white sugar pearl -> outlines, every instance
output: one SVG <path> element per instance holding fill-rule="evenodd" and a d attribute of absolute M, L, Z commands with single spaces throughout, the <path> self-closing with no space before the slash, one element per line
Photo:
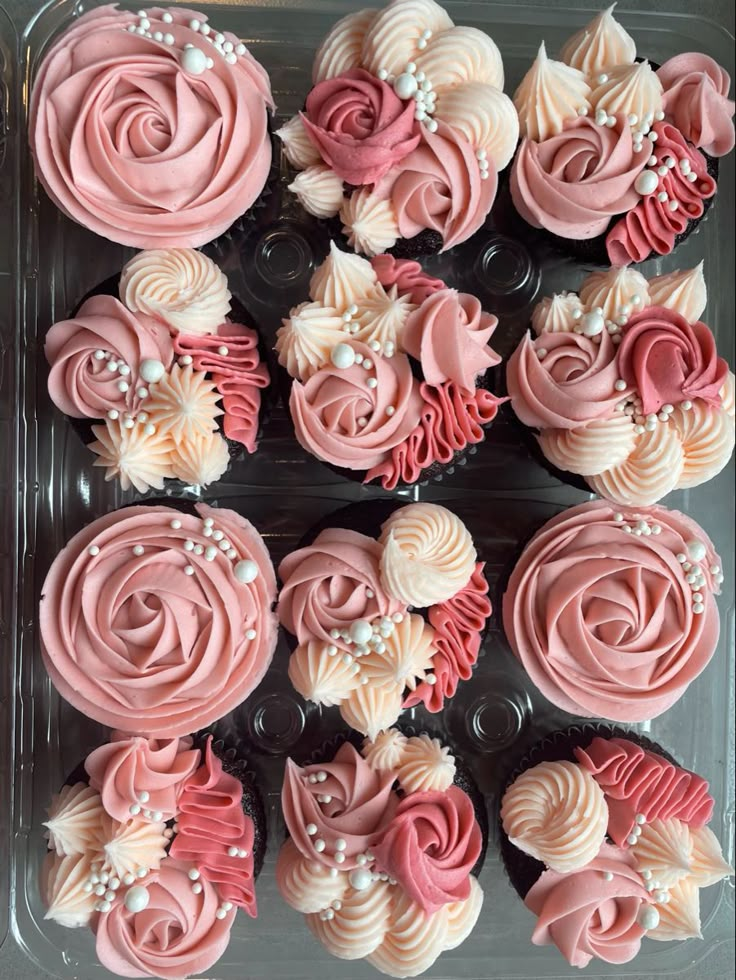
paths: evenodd
<path fill-rule="evenodd" d="M 344 863 L 345 859 L 345 854 L 341 852 L 337 852 L 334 856 L 334 858 L 335 862 L 339 864 Z"/>
<path fill-rule="evenodd" d="M 135 545 L 132 550 L 134 555 L 136 556 L 140 556 L 144 554 L 144 550 L 143 546 L 139 545 Z"/>
<path fill-rule="evenodd" d="M 91 545 L 88 549 L 88 551 L 89 555 L 94 556 L 98 555 L 100 551 L 99 547 L 95 545 Z"/>
<path fill-rule="evenodd" d="M 178 519 L 173 519 L 170 523 L 171 528 L 175 530 L 176 530 L 180 529 L 182 525 L 180 520 Z"/>
<path fill-rule="evenodd" d="M 693 606 L 693 612 L 697 615 L 703 614 L 705 608 L 703 603 L 695 603 Z"/>
<path fill-rule="evenodd" d="M 236 55 L 241 56 L 245 55 L 247 50 L 246 46 L 242 43 L 238 43 L 235 47 L 234 51 Z"/>
<path fill-rule="evenodd" d="M 218 551 L 216 547 L 211 545 L 205 549 L 204 556 L 207 561 L 213 561 L 217 555 Z"/>
<path fill-rule="evenodd" d="M 358 868 L 351 871 L 349 875 L 349 882 L 351 887 L 357 891 L 365 890 L 369 888 L 373 881 L 372 873 L 362 868 Z"/>
<path fill-rule="evenodd" d="M 207 55 L 199 48 L 193 46 L 184 50 L 181 57 L 181 63 L 184 70 L 188 73 L 194 75 L 200 75 L 207 69 Z"/>
<path fill-rule="evenodd" d="M 112 409 L 107 412 L 107 417 L 113 421 L 119 419 L 119 413 L 117 409 Z"/>
<path fill-rule="evenodd" d="M 314 847 L 316 851 L 322 853 L 325 849 L 326 845 L 324 839 L 319 838 L 314 841 Z"/>
<path fill-rule="evenodd" d="M 357 620 L 351 624 L 349 632 L 351 639 L 357 644 L 367 644 L 372 635 L 372 625 L 366 620 Z"/>
<path fill-rule="evenodd" d="M 255 630 L 251 628 L 247 630 L 245 634 L 246 638 L 246 639 L 251 640 L 255 639 L 257 634 Z"/>
<path fill-rule="evenodd" d="M 582 327 L 584 335 L 591 337 L 599 334 L 603 331 L 605 324 L 604 317 L 599 313 L 594 311 L 584 315 L 582 319 Z"/>
<path fill-rule="evenodd" d="M 647 931 L 653 930 L 659 925 L 660 919 L 660 915 L 656 908 L 650 905 L 642 905 L 637 917 L 637 921 L 641 928 Z"/>
<path fill-rule="evenodd" d="M 227 852 L 230 857 L 237 857 L 238 853 L 238 849 L 236 846 L 232 846 L 228 848 L 228 852 Z"/>
<path fill-rule="evenodd" d="M 248 560 L 242 560 L 235 565 L 233 570 L 236 578 L 239 582 L 246 584 L 254 581 L 258 574 L 258 567 L 255 562 Z"/>
<path fill-rule="evenodd" d="M 126 393 L 129 389 L 128 383 L 121 379 L 117 384 L 118 390 L 122 393 Z"/>
<path fill-rule="evenodd" d="M 224 538 L 224 534 L 220 529 L 214 530 L 212 536 L 214 541 L 220 541 Z"/>
<path fill-rule="evenodd" d="M 415 94 L 418 88 L 418 83 L 415 76 L 408 71 L 399 75 L 394 82 L 393 86 L 396 94 L 400 99 L 409 99 Z"/>
<path fill-rule="evenodd" d="M 141 885 L 137 885 L 128 889 L 124 901 L 126 909 L 132 913 L 142 912 L 148 905 L 150 900 L 150 896 L 147 888 Z"/>
<path fill-rule="evenodd" d="M 135 880 L 135 876 L 129 872 L 124 875 L 123 879 L 123 883 L 127 886 L 134 884 Z"/>
<path fill-rule="evenodd" d="M 345 851 L 347 847 L 347 844 L 345 840 L 341 838 L 335 839 L 335 847 L 336 851 Z"/>
<path fill-rule="evenodd" d="M 634 185 L 636 192 L 642 196 L 652 194 L 656 189 L 658 185 L 658 181 L 657 174 L 651 170 L 643 170 L 637 177 Z M 665 167 L 665 173 L 667 172 Z"/>
<path fill-rule="evenodd" d="M 618 379 L 614 385 L 615 390 L 619 391 L 623 391 L 627 388 L 626 382 L 622 379 Z"/>
<path fill-rule="evenodd" d="M 701 561 L 706 557 L 707 551 L 705 544 L 699 540 L 693 539 L 686 543 L 687 550 L 691 558 L 695 561 Z"/>
<path fill-rule="evenodd" d="M 200 878 L 200 872 L 195 868 L 191 868 L 188 873 L 189 880 L 195 881 Z"/>
<path fill-rule="evenodd" d="M 331 360 L 334 366 L 342 370 L 352 367 L 355 362 L 355 351 L 348 344 L 340 343 L 335 346 L 331 352 Z"/>
<path fill-rule="evenodd" d="M 174 36 L 170 33 L 165 33 L 163 37 L 163 43 L 171 47 L 174 43 Z"/>
<path fill-rule="evenodd" d="M 314 823 L 310 823 L 306 825 L 306 833 L 310 836 L 314 836 L 317 832 L 317 827 Z"/>
<path fill-rule="evenodd" d="M 605 881 L 612 881 L 614 876 L 611 872 L 604 872 L 603 876 Z"/>
<path fill-rule="evenodd" d="M 373 389 L 377 387 L 377 380 L 375 377 L 371 377 L 367 379 L 366 383 L 368 388 Z"/>

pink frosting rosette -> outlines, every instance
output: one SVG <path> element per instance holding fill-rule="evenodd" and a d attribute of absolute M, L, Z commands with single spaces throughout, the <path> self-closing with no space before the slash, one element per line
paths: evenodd
<path fill-rule="evenodd" d="M 604 843 L 598 856 L 581 870 L 567 873 L 545 870 L 526 895 L 525 904 L 539 918 L 531 939 L 535 945 L 555 945 L 572 966 L 583 968 L 596 958 L 608 963 L 620 964 L 629 962 L 638 954 L 645 931 L 638 921 L 642 905 L 653 903 L 653 897 L 647 892 L 631 857 L 624 851 Z"/>
<path fill-rule="evenodd" d="M 387 253 L 370 258 L 371 264 L 383 288 L 389 290 L 392 286 L 396 286 L 400 296 L 409 292 L 412 304 L 421 305 L 428 296 L 435 292 L 447 288 L 444 282 L 427 274 L 419 262 L 406 259 L 397 259 Z"/>
<path fill-rule="evenodd" d="M 121 823 L 127 822 L 131 816 L 130 805 L 139 805 L 144 794 L 145 808 L 161 816 L 157 819 L 169 820 L 177 814 L 177 802 L 184 784 L 197 768 L 201 758 L 200 750 L 192 748 L 192 738 L 150 739 L 117 731 L 112 734 L 111 741 L 95 749 L 85 760 L 85 767 L 91 787 L 99 792 L 106 812 Z"/>
<path fill-rule="evenodd" d="M 144 315 L 134 316 L 117 298 L 107 295 L 96 295 L 83 303 L 75 317 L 55 323 L 47 333 L 44 350 L 50 369 L 48 381 L 49 393 L 56 406 L 72 418 L 100 419 L 110 410 L 133 411 L 138 400 L 136 392 L 140 363 L 145 359 L 159 360 L 167 370 L 172 364 L 174 352 L 168 330 L 153 319 Z M 120 374 L 109 369 L 108 359 L 103 355 L 112 355 L 116 361 L 123 361 L 131 370 L 127 392 L 119 391 Z"/>
<path fill-rule="evenodd" d="M 41 64 L 32 92 L 28 132 L 38 177 L 54 202 L 73 219 L 108 239 L 136 247 L 199 246 L 222 234 L 252 204 L 264 186 L 272 160 L 267 115 L 273 103 L 267 74 L 233 34 L 223 34 L 223 40 L 233 46 L 232 59 L 214 51 L 210 68 L 204 65 L 210 45 L 192 25 L 193 13 L 179 8 L 146 10 L 145 19 L 110 5 L 84 13 L 55 43 Z M 188 45 L 202 53 L 193 57 L 185 52 Z M 200 25 L 208 21 L 205 15 L 196 15 Z"/>
<path fill-rule="evenodd" d="M 618 350 L 618 363 L 621 376 L 629 386 L 638 390 L 644 413 L 657 413 L 663 404 L 677 404 L 684 399 L 701 399 L 713 406 L 721 405 L 720 392 L 727 379 L 729 370 L 727 362 L 717 354 L 714 335 L 702 321 L 691 324 L 679 313 L 665 307 L 648 307 L 630 318 L 623 330 L 623 339 Z"/>
<path fill-rule="evenodd" d="M 345 845 L 342 852 L 346 857 L 340 866 L 344 872 L 358 867 L 357 856 L 371 850 L 388 826 L 396 809 L 398 798 L 392 789 L 396 774 L 392 771 L 385 772 L 375 771 L 350 743 L 344 743 L 331 762 L 298 767 L 292 760 L 287 760 L 285 778 L 282 791 L 282 807 L 288 832 L 303 855 L 313 855 L 313 860 L 332 867 L 336 841 L 341 839 Z M 323 840 L 326 847 L 321 851 L 315 849 L 315 842 Z M 311 824 L 317 831 L 309 835 L 306 828 Z M 330 797 L 329 802 L 319 802 L 317 797 Z"/>
<path fill-rule="evenodd" d="M 663 107 L 668 117 L 681 132 L 686 139 L 712 156 L 724 156 L 733 149 L 735 139 L 732 119 L 735 108 L 734 102 L 728 98 L 730 78 L 727 72 L 713 59 L 702 53 L 685 53 L 670 59 L 663 64 L 657 73 L 664 90 L 663 97 Z"/>
<path fill-rule="evenodd" d="M 401 801 L 391 821 L 378 842 L 372 845 L 378 867 L 389 873 L 412 899 L 429 915 L 445 904 L 466 900 L 470 893 L 470 872 L 480 857 L 483 842 L 471 799 L 459 787 L 452 785 L 445 792 L 433 791 L 411 793 Z"/>
<path fill-rule="evenodd" d="M 413 375 L 408 358 L 400 353 L 392 357 L 374 357 L 372 350 L 365 343 L 351 342 L 352 349 L 374 368 L 376 383 L 375 387 L 368 387 L 366 367 L 357 363 L 345 370 L 329 364 L 314 373 L 304 384 L 294 380 L 289 404 L 297 439 L 304 448 L 321 460 L 337 466 L 357 470 L 368 469 L 383 461 L 393 447 L 405 441 L 419 421 L 422 402 L 418 383 Z"/>
<path fill-rule="evenodd" d="M 714 594 L 718 587 L 709 569 L 720 561 L 702 528 L 681 513 L 661 507 L 619 512 L 601 500 L 569 509 L 547 523 L 528 544 L 512 574 L 503 601 L 503 624 L 509 643 L 539 690 L 553 703 L 570 713 L 636 723 L 659 715 L 677 701 L 710 661 L 719 637 L 719 616 Z M 698 554 L 704 550 L 702 604 L 695 599 L 678 554 L 686 558 L 692 548 Z M 639 528 L 640 519 L 651 533 L 644 535 Z"/>
<path fill-rule="evenodd" d="M 95 916 L 92 924 L 96 934 L 96 952 L 101 964 L 112 972 L 124 977 L 158 976 L 164 980 L 181 980 L 190 975 L 206 972 L 223 954 L 228 944 L 236 909 L 232 909 L 221 916 L 216 915 L 222 903 L 216 888 L 205 879 L 201 879 L 202 890 L 195 895 L 188 874 L 191 866 L 170 858 L 145 881 L 149 899 L 146 909 L 139 912 L 130 912 L 123 901 L 115 903 L 109 912 Z"/>
<path fill-rule="evenodd" d="M 606 231 L 612 217 L 628 211 L 638 203 L 640 197 L 634 186 L 637 177 L 644 167 L 651 151 L 647 152 L 648 140 L 643 151 L 635 153 L 630 126 L 623 126 L 620 131 L 596 124 L 594 120 L 586 116 L 570 121 L 562 132 L 539 143 L 524 138 L 515 158 L 511 175 L 511 191 L 514 205 L 523 218 L 534 227 L 541 227 L 564 238 L 591 239 Z"/>
<path fill-rule="evenodd" d="M 360 67 L 316 84 L 307 96 L 305 111 L 301 117 L 307 133 L 324 160 L 341 179 L 351 185 L 369 184 L 378 180 L 417 146 L 420 136 L 414 117 L 414 102 L 402 102 L 390 85 Z"/>
<path fill-rule="evenodd" d="M 615 383 L 621 376 L 616 361 L 616 348 L 607 330 L 599 335 L 600 342 L 572 331 L 545 334 L 534 339 L 528 332 L 508 361 L 506 378 L 514 412 L 525 425 L 541 428 L 573 429 L 586 422 L 611 415 L 626 393 L 615 390 Z"/>

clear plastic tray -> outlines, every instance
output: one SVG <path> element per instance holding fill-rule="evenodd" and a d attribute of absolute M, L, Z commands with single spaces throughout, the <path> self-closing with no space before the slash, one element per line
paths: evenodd
<path fill-rule="evenodd" d="M 47 399 L 42 342 L 49 324 L 67 314 L 86 291 L 119 269 L 130 253 L 73 225 L 37 190 L 26 153 L 22 160 L 20 193 L 23 263 L 20 290 L 23 363 L 20 378 L 20 483 L 25 516 L 19 558 L 20 603 L 18 663 L 14 935 L 34 962 L 58 977 L 100 980 L 109 976 L 95 961 L 93 941 L 87 930 L 66 931 L 46 921 L 38 887 L 45 805 L 67 775 L 107 732 L 71 709 L 51 687 L 40 660 L 35 620 L 39 591 L 52 558 L 67 539 L 93 518 L 136 498 L 104 482 L 89 453 Z M 533 692 L 506 646 L 498 620 L 500 589 L 521 543 L 551 515 L 585 496 L 557 482 L 529 458 L 513 425 L 500 420 L 476 454 L 443 481 L 416 489 L 414 497 L 444 501 L 468 521 L 487 565 L 495 602 L 492 627 L 475 673 L 439 717 L 413 713 L 411 724 L 441 727 L 472 768 L 495 815 L 494 790 L 515 759 L 542 732 L 571 722 Z M 275 858 L 284 832 L 278 805 L 284 756 L 316 747 L 341 727 L 338 713 L 309 707 L 291 691 L 286 674 L 288 652 L 282 639 L 272 670 L 255 694 L 223 723 L 223 731 L 242 744 L 269 800 L 270 852 L 258 885 L 259 917 L 256 923 L 239 916 L 228 949 L 210 976 L 219 978 L 370 978 L 378 974 L 363 962 L 346 964 L 329 956 L 279 898 L 274 879 Z M 719 650 L 708 670 L 666 716 L 639 727 L 710 781 L 718 805 L 713 827 L 728 853 L 733 854 L 733 544 L 731 467 L 709 484 L 666 501 L 698 519 L 719 545 L 727 578 L 720 605 L 723 628 Z M 342 480 L 303 453 L 292 438 L 284 410 L 276 410 L 256 459 L 238 463 L 206 499 L 242 511 L 261 530 L 277 563 L 315 520 L 346 503 L 380 493 Z M 315 226 L 303 220 L 284 188 L 289 179 L 284 165 L 281 183 L 253 223 L 236 233 L 216 251 L 236 293 L 271 332 L 290 306 L 304 298 L 310 272 L 324 244 Z M 299 110 L 309 86 L 311 59 L 319 42 L 336 18 L 365 4 L 351 0 L 276 0 L 239 6 L 192 1 L 188 6 L 207 10 L 213 23 L 240 34 L 270 73 L 281 119 Z M 533 920 L 507 882 L 492 841 L 481 879 L 487 898 L 478 928 L 459 949 L 443 955 L 427 976 L 461 978 L 578 976 L 555 951 L 530 945 Z M 585 271 L 547 254 L 532 256 L 488 230 L 458 256 L 434 259 L 431 266 L 452 282 L 481 290 L 503 317 L 493 343 L 507 356 L 526 324 L 541 274 L 543 292 L 576 287 Z M 705 225 L 669 261 L 648 264 L 645 275 L 695 264 L 703 257 L 711 292 L 705 319 L 715 328 L 721 354 L 734 361 L 734 163 L 723 161 L 717 205 Z M 581 12 L 491 3 L 445 3 L 456 23 L 476 25 L 492 35 L 503 52 L 509 92 L 514 90 L 544 37 L 551 51 L 588 18 Z M 620 968 L 598 964 L 588 975 L 686 976 L 714 979 L 723 975 L 722 947 L 733 935 L 733 889 L 726 882 L 705 892 L 702 913 L 705 942 L 645 943 L 635 964 Z M 714 24 L 688 15 L 621 14 L 644 53 L 659 62 L 683 50 L 703 50 L 732 70 L 733 50 L 729 35 Z M 48 43 L 83 7 L 72 0 L 56 0 L 37 15 L 21 41 L 24 106 L 34 74 Z"/>

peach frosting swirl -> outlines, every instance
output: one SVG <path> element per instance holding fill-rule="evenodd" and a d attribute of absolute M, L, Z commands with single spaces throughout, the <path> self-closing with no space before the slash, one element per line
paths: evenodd
<path fill-rule="evenodd" d="M 276 620 L 271 610 L 276 594 L 275 576 L 265 545 L 251 524 L 235 512 L 197 504 L 195 515 L 160 506 L 127 507 L 99 519 L 78 533 L 57 556 L 44 583 L 39 611 L 43 660 L 57 689 L 75 707 L 105 725 L 152 736 L 176 737 L 203 727 L 241 703 L 261 680 L 271 660 L 276 642 Z M 221 541 L 229 544 L 227 555 Z"/>

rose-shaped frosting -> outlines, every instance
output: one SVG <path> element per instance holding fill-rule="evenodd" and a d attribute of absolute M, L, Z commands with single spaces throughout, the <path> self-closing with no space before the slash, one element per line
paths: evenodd
<path fill-rule="evenodd" d="M 595 502 L 572 508 L 549 521 L 530 542 L 512 574 L 502 605 L 505 635 L 535 684 L 550 701 L 571 713 L 630 722 L 656 717 L 679 699 L 691 681 L 705 668 L 715 650 L 719 633 L 719 616 L 713 593 L 716 582 L 708 569 L 719 561 L 704 531 L 686 516 L 659 506 L 644 511 L 618 512 L 608 503 Z M 692 547 L 697 553 L 704 547 L 702 602 L 693 599 L 693 591 L 677 555 L 687 556 Z M 642 534 L 639 520 L 650 533 Z"/>
<path fill-rule="evenodd" d="M 482 852 L 482 835 L 476 820 L 472 802 L 464 791 L 453 785 L 443 792 L 435 791 L 411 793 L 400 803 L 390 824 L 378 842 L 371 847 L 379 867 L 389 873 L 412 899 L 428 914 L 449 903 L 468 899 L 470 892 L 470 873 Z"/>
<path fill-rule="evenodd" d="M 720 391 L 728 375 L 728 363 L 717 355 L 714 335 L 702 321 L 692 325 L 675 311 L 662 307 L 650 307 L 631 317 L 623 330 L 623 337 L 618 354 L 618 366 L 622 377 L 629 386 L 638 390 L 644 413 L 657 413 L 664 404 L 676 404 L 683 400 L 699 398 L 718 408 L 721 403 Z"/>
<path fill-rule="evenodd" d="M 154 739 L 127 735 L 123 732 L 114 732 L 110 741 L 93 751 L 85 761 L 85 767 L 92 787 L 100 792 L 103 804 L 108 814 L 124 824 L 131 817 L 130 806 L 151 810 L 157 820 L 174 818 L 177 811 L 177 800 L 185 782 L 199 765 L 201 754 L 198 749 L 192 749 L 192 738 Z"/>
<path fill-rule="evenodd" d="M 304 383 L 294 382 L 289 405 L 297 439 L 304 448 L 322 460 L 337 466 L 363 471 L 381 463 L 393 447 L 405 441 L 419 421 L 422 400 L 407 357 L 399 353 L 390 358 L 378 356 L 366 345 L 354 341 L 351 346 L 356 354 L 361 354 L 362 362 L 345 369 L 329 364 L 319 370 Z M 377 383 L 371 388 L 367 383 L 372 376 Z M 364 366 L 366 359 L 371 366 L 370 371 Z"/>
<path fill-rule="evenodd" d="M 308 134 L 324 160 L 342 180 L 353 185 L 371 184 L 378 180 L 417 146 L 420 136 L 414 117 L 414 100 L 402 102 L 391 86 L 363 69 L 353 69 L 339 76 L 318 83 L 308 94 L 302 120 Z"/>
<path fill-rule="evenodd" d="M 497 186 L 497 175 L 491 165 L 487 179 L 482 179 L 475 152 L 466 139 L 446 123 L 439 122 L 436 132 L 431 133 L 423 126 L 420 144 L 376 185 L 376 194 L 391 202 L 402 238 L 412 238 L 427 228 L 437 231 L 443 238 L 443 252 L 465 240 L 481 227 L 494 202 Z"/>
<path fill-rule="evenodd" d="M 392 791 L 395 772 L 375 772 L 350 743 L 344 743 L 331 762 L 311 765 L 301 768 L 288 759 L 282 794 L 282 806 L 287 827 L 294 842 L 302 854 L 320 863 L 339 867 L 343 872 L 358 867 L 357 856 L 370 850 L 389 824 L 396 808 L 397 797 Z M 344 853 L 344 860 L 335 862 L 335 854 Z M 338 841 L 345 844 L 342 849 L 335 848 Z M 329 797 L 329 802 L 320 802 L 320 797 Z"/>
<path fill-rule="evenodd" d="M 242 702 L 260 681 L 271 660 L 276 641 L 276 621 L 271 611 L 276 592 L 275 575 L 264 543 L 251 524 L 235 512 L 197 504 L 195 516 L 165 507 L 138 506 L 116 511 L 96 521 L 77 534 L 57 556 L 43 586 L 39 615 L 44 662 L 55 686 L 66 699 L 84 713 L 107 726 L 152 736 L 175 737 L 204 727 Z M 213 544 L 213 526 L 231 546 L 227 552 Z"/>
<path fill-rule="evenodd" d="M 568 123 L 562 132 L 538 143 L 527 138 L 522 142 L 513 165 L 511 177 L 511 191 L 515 207 L 526 221 L 535 227 L 541 227 L 564 238 L 585 239 L 596 237 L 607 229 L 611 218 L 633 208 L 640 198 L 633 186 L 651 151 L 650 141 L 645 139 L 642 151 L 634 152 L 630 126 L 624 126 L 620 131 L 596 124 L 594 120 L 586 116 Z"/>
<path fill-rule="evenodd" d="M 142 912 L 130 912 L 124 902 L 117 902 L 108 913 L 97 916 L 93 924 L 96 934 L 96 953 L 101 963 L 112 972 L 125 977 L 151 976 L 171 980 L 181 980 L 190 975 L 208 971 L 226 950 L 236 910 L 232 908 L 221 917 L 216 915 L 222 904 L 216 888 L 205 879 L 201 880 L 202 889 L 195 895 L 188 877 L 189 866 L 171 858 L 164 862 L 153 880 L 147 879 L 145 886 L 148 896 L 148 904 Z"/>
<path fill-rule="evenodd" d="M 582 869 L 565 874 L 550 870 L 544 872 L 526 895 L 525 904 L 538 918 L 531 941 L 536 945 L 555 945 L 572 966 L 585 967 L 595 958 L 605 962 L 619 964 L 631 961 L 638 953 L 645 930 L 638 922 L 642 907 L 653 902 L 628 853 L 604 843 L 598 856 Z"/>
<path fill-rule="evenodd" d="M 132 315 L 114 296 L 97 295 L 84 302 L 75 317 L 55 323 L 45 336 L 45 354 L 50 367 L 48 382 L 49 394 L 58 408 L 73 418 L 103 419 L 109 410 L 133 411 L 139 402 L 136 392 L 141 362 L 146 359 L 159 360 L 167 370 L 171 365 L 174 353 L 168 330 L 149 317 Z M 121 362 L 130 369 L 127 391 L 121 392 L 118 386 L 121 378 L 117 368 L 110 369 Z"/>
<path fill-rule="evenodd" d="M 579 763 L 594 777 L 605 794 L 609 812 L 608 833 L 619 847 L 627 847 L 627 838 L 634 828 L 637 816 L 641 814 L 647 821 L 675 818 L 696 828 L 703 827 L 712 817 L 714 802 L 708 791 L 708 784 L 702 777 L 674 765 L 655 753 L 625 739 L 596 737 L 585 749 L 575 748 L 575 755 Z"/>
<path fill-rule="evenodd" d="M 608 332 L 600 333 L 600 344 L 592 338 L 573 332 L 544 333 L 535 339 L 528 333 L 514 352 L 507 365 L 506 380 L 514 411 L 524 424 L 540 428 L 573 429 L 586 422 L 611 415 L 626 393 L 617 390 L 614 385 L 621 375 L 616 363 L 616 348 Z"/>
<path fill-rule="evenodd" d="M 451 289 L 445 289 L 434 293 L 409 317 L 401 338 L 402 347 L 420 362 L 425 381 L 431 385 L 437 385 L 449 380 L 468 390 L 474 390 L 476 378 L 502 359 L 487 344 L 498 323 L 497 317 L 483 311 L 479 300 L 474 296 Z"/>
<path fill-rule="evenodd" d="M 663 64 L 657 73 L 664 89 L 663 107 L 668 117 L 681 132 L 686 139 L 712 156 L 720 157 L 730 152 L 734 146 L 734 126 L 732 120 L 735 107 L 733 101 L 728 99 L 730 80 L 728 73 L 710 57 L 701 53 L 685 53 L 670 59 Z"/>
<path fill-rule="evenodd" d="M 225 231 L 251 205 L 264 186 L 271 162 L 271 145 L 267 130 L 268 108 L 273 106 L 267 74 L 233 34 L 222 35 L 238 52 L 230 61 L 216 53 L 211 66 L 198 74 L 186 71 L 185 44 L 208 54 L 203 35 L 191 28 L 192 12 L 175 8 L 165 15 L 158 7 L 148 11 L 149 29 L 138 32 L 140 17 L 109 5 L 85 13 L 57 41 L 42 62 L 32 92 L 29 133 L 37 174 L 53 201 L 71 217 L 97 233 L 118 242 L 140 248 L 202 245 Z M 171 45 L 155 37 L 172 37 Z"/>
<path fill-rule="evenodd" d="M 379 566 L 382 549 L 376 540 L 349 529 L 330 528 L 321 532 L 312 544 L 287 556 L 279 565 L 279 576 L 283 582 L 277 612 L 280 622 L 303 643 L 316 639 L 328 644 L 342 642 L 331 636 L 331 630 L 345 631 L 358 619 L 370 620 L 404 611 L 405 606 L 385 592 L 381 583 Z"/>
<path fill-rule="evenodd" d="M 411 303 L 417 306 L 421 305 L 428 296 L 435 292 L 447 288 L 444 282 L 427 274 L 419 262 L 405 259 L 397 259 L 390 255 L 384 254 L 371 258 L 371 265 L 381 285 L 388 291 L 394 284 L 401 295 L 409 292 Z"/>

